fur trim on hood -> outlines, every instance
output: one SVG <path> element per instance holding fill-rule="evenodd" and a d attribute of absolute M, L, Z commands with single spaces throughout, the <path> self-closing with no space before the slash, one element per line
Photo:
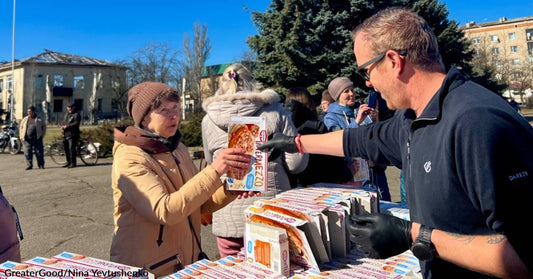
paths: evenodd
<path fill-rule="evenodd" d="M 260 102 L 266 104 L 271 104 L 276 103 L 282 101 L 278 93 L 271 89 L 267 89 L 260 92 L 256 91 L 255 92 L 249 91 L 241 91 L 234 94 L 230 94 L 218 95 L 210 97 L 204 100 L 202 104 L 202 108 L 207 112 L 207 108 L 211 103 L 223 101 L 246 100 L 253 102 Z"/>

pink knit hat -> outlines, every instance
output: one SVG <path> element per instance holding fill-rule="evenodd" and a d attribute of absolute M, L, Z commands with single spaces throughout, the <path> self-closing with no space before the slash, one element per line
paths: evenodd
<path fill-rule="evenodd" d="M 353 89 L 353 82 L 349 79 L 345 77 L 337 77 L 329 83 L 328 88 L 328 90 L 332 98 L 336 101 L 337 101 L 342 92 L 347 88 L 352 87 Z"/>
<path fill-rule="evenodd" d="M 128 92 L 127 112 L 134 120 L 135 124 L 140 125 L 143 119 L 148 112 L 153 101 L 157 96 L 163 93 L 168 90 L 176 90 L 163 83 L 157 82 L 143 82 L 132 87 Z"/>

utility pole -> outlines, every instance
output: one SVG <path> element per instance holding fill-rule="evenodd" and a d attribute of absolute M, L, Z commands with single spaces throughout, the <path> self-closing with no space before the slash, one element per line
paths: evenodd
<path fill-rule="evenodd" d="M 11 65 L 12 75 L 11 80 L 10 103 L 10 120 L 12 123 L 13 119 L 14 96 L 15 88 L 14 67 L 15 58 L 15 25 L 16 5 L 16 0 L 13 0 L 13 5 L 12 26 L 12 56 Z"/>

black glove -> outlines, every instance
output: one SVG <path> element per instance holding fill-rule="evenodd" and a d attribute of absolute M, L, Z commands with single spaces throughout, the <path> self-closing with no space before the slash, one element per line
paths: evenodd
<path fill-rule="evenodd" d="M 412 243 L 411 236 L 411 222 L 389 215 L 376 213 L 362 215 L 352 216 L 348 227 L 350 234 L 350 240 L 355 243 L 358 250 L 365 253 L 366 257 L 384 259 L 401 253 L 409 249 Z"/>
<path fill-rule="evenodd" d="M 273 133 L 271 139 L 269 136 L 269 140 L 265 143 L 258 146 L 257 145 L 257 149 L 263 150 L 268 149 L 269 151 L 273 150 L 277 150 L 290 153 L 295 153 L 299 152 L 295 142 L 295 136 L 287 136 L 282 133 Z"/>

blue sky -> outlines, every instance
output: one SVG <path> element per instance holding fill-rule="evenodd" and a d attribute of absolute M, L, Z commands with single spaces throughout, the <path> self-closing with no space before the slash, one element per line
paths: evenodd
<path fill-rule="evenodd" d="M 87 56 L 112 61 L 124 58 L 151 42 L 167 43 L 173 48 L 182 49 L 183 38 L 184 34 L 193 35 L 193 25 L 197 22 L 207 24 L 209 37 L 213 47 L 207 65 L 225 63 L 239 59 L 247 48 L 246 37 L 256 34 L 257 31 L 251 19 L 251 11 L 265 11 L 271 1 L 264 0 L 185 1 L 171 0 L 154 0 L 150 1 L 132 0 L 52 0 L 48 1 L 36 0 L 17 0 L 16 5 L 15 44 L 15 59 L 24 59 L 43 52 L 45 48 L 54 51 Z M 501 17 L 513 18 L 533 15 L 533 0 L 444 0 L 450 13 L 449 19 L 455 19 L 461 26 L 470 21 L 479 23 L 497 20 Z M 0 61 L 11 61 L 13 0 L 0 0 Z"/>

